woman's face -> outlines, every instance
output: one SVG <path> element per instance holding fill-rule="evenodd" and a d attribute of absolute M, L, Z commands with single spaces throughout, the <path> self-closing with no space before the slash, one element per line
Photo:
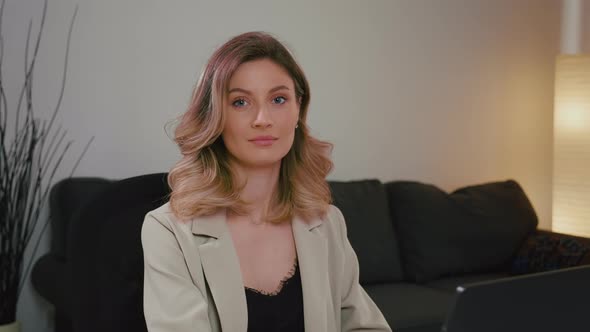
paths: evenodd
<path fill-rule="evenodd" d="M 261 59 L 243 63 L 236 70 L 230 80 L 224 103 L 225 121 L 222 136 L 225 145 L 234 160 L 245 167 L 264 167 L 275 166 L 289 151 L 293 143 L 299 112 L 300 106 L 295 97 L 294 84 L 288 73 L 280 66 L 268 59 Z"/>

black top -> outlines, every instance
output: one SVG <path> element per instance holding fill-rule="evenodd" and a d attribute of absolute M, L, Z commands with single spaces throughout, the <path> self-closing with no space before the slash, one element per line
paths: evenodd
<path fill-rule="evenodd" d="M 289 274 L 282 280 L 277 292 L 269 293 L 246 287 L 245 290 L 247 302 L 248 316 L 248 332 L 304 332 L 304 326 L 303 302 L 301 281 L 297 261 Z"/>

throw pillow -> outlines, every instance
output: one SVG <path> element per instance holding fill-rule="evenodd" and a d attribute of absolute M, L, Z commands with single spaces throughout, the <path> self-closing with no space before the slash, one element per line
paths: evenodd
<path fill-rule="evenodd" d="M 585 244 L 573 237 L 544 234 L 535 234 L 527 239 L 514 260 L 511 269 L 511 273 L 516 275 L 523 274 L 540 272 L 582 265 L 590 264 L 590 245 Z"/>
<path fill-rule="evenodd" d="M 397 237 L 394 230 L 390 215 L 386 192 L 382 183 L 378 180 L 342 181 L 329 181 L 335 206 L 341 210 L 346 222 L 349 240 L 358 258 L 360 270 L 360 280 L 362 284 L 398 281 L 403 280 Z"/>
<path fill-rule="evenodd" d="M 433 185 L 416 182 L 404 181 L 391 182 L 386 184 L 394 221 L 401 245 L 402 258 L 407 278 L 416 282 L 425 282 L 445 276 L 479 272 L 493 272 L 508 268 L 511 260 L 524 240 L 537 226 L 537 216 L 525 193 L 516 181 L 508 180 L 464 187 L 449 194 Z"/>

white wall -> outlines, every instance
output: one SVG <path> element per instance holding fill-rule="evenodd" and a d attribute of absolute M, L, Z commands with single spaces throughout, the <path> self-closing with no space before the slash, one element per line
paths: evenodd
<path fill-rule="evenodd" d="M 184 111 L 200 70 L 214 49 L 234 34 L 252 30 L 264 30 L 276 34 L 291 47 L 307 74 L 313 91 L 309 121 L 316 134 L 335 143 L 333 179 L 378 178 L 382 180 L 407 179 L 433 183 L 447 190 L 470 184 L 513 178 L 521 183 L 538 213 L 543 229 L 551 226 L 552 122 L 554 58 L 558 50 L 560 0 L 434 0 L 252 1 L 51 0 L 36 80 L 35 100 L 39 108 L 56 104 L 67 26 L 76 2 L 80 5 L 74 32 L 67 85 L 59 120 L 76 142 L 73 150 L 79 152 L 91 135 L 96 138 L 76 175 L 118 178 L 168 170 L 179 156 L 163 129 L 165 123 Z M 21 82 L 21 48 L 15 43 L 23 43 L 28 18 L 39 18 L 42 0 L 8 0 L 5 10 L 5 37 L 7 60 L 18 61 L 6 70 L 10 83 Z M 51 331 L 48 305 L 27 289 L 18 313 L 26 331 Z"/>

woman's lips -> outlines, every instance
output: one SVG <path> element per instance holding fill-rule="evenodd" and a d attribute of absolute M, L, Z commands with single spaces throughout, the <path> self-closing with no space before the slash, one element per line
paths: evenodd
<path fill-rule="evenodd" d="M 250 140 L 248 140 L 258 146 L 269 146 L 273 144 L 277 139 L 276 137 L 270 136 L 260 136 Z"/>

